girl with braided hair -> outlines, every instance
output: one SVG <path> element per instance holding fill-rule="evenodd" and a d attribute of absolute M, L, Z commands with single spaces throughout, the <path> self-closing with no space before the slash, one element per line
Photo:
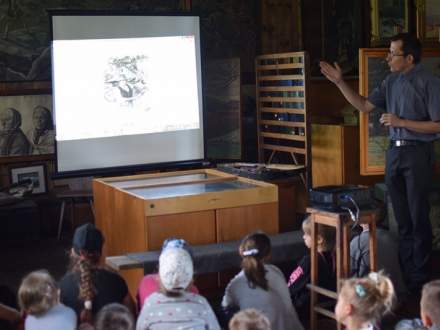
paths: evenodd
<path fill-rule="evenodd" d="M 102 234 L 93 224 L 88 223 L 77 228 L 73 238 L 73 246 L 70 253 L 70 263 L 69 270 L 60 281 L 61 301 L 66 305 L 75 310 L 79 318 L 80 322 L 92 323 L 94 317 L 102 307 L 110 303 L 120 303 L 124 305 L 135 315 L 135 307 L 134 302 L 128 291 L 127 285 L 122 277 L 115 273 L 99 266 L 99 262 L 104 241 Z"/>
<path fill-rule="evenodd" d="M 265 234 L 261 232 L 256 232 L 245 237 L 239 247 L 239 253 L 242 259 L 242 271 L 233 278 L 226 288 L 222 303 L 222 307 L 226 311 L 233 309 L 237 309 L 241 310 L 250 308 L 254 308 L 262 312 L 269 319 L 272 330 L 293 329 L 304 329 L 291 302 L 288 288 L 283 274 L 276 266 L 266 263 L 270 257 L 271 247 L 270 238 Z"/>
<path fill-rule="evenodd" d="M 343 323 L 347 330 L 379 330 L 378 325 L 383 315 L 391 310 L 394 300 L 394 288 L 390 279 L 381 273 L 374 273 L 374 272 L 363 278 L 353 278 L 346 280 L 342 283 L 337 304 L 335 308 L 335 313 L 337 321 Z"/>

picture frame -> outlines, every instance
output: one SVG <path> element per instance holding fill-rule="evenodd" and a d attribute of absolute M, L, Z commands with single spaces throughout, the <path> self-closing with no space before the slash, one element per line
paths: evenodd
<path fill-rule="evenodd" d="M 54 154 L 55 136 L 52 117 L 52 98 L 50 86 L 50 81 L 44 84 L 16 83 L 0 84 L 0 121 L 7 117 L 13 116 L 17 118 L 17 127 L 7 136 L 0 137 L 0 163 L 8 162 L 15 159 L 18 161 L 29 160 L 34 161 Z M 37 135 L 38 125 L 44 125 L 40 129 Z M 0 131 L 4 129 L 0 125 Z"/>
<path fill-rule="evenodd" d="M 14 184 L 27 179 L 31 179 L 33 183 L 34 187 L 31 194 L 43 194 L 47 192 L 47 183 L 46 168 L 45 164 L 36 164 L 36 165 L 21 167 L 15 167 L 10 169 L 10 175 L 11 183 Z"/>
<path fill-rule="evenodd" d="M 381 109 L 376 109 L 369 113 L 360 113 L 360 169 L 361 175 L 383 175 L 385 172 L 385 154 L 389 144 L 388 130 L 379 123 L 379 119 L 381 115 L 385 110 Z M 365 48 L 359 50 L 359 62 L 360 71 L 359 82 L 359 93 L 366 97 L 389 73 L 389 68 L 385 59 L 388 53 L 389 48 Z M 430 48 L 424 48 L 421 63 L 432 72 L 440 76 L 440 49 Z M 434 146 L 436 151 L 436 158 L 440 160 L 440 143 L 436 142 Z M 437 160 L 436 167 L 437 171 L 440 170 L 440 162 Z"/>
<path fill-rule="evenodd" d="M 371 24 L 370 45 L 373 47 L 383 46 L 387 44 L 389 40 L 389 38 L 398 33 L 403 32 L 409 32 L 409 0 L 399 0 L 395 1 L 391 0 L 370 0 L 371 12 Z"/>
<path fill-rule="evenodd" d="M 416 3 L 417 30 L 417 35 L 420 40 L 424 46 L 440 46 L 440 8 L 437 0 L 416 0 L 415 5 Z"/>

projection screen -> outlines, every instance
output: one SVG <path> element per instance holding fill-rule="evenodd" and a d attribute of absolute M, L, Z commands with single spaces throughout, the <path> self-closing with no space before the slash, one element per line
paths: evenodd
<path fill-rule="evenodd" d="M 51 13 L 53 38 L 52 49 L 53 100 L 56 137 L 57 175 L 98 171 L 102 169 L 192 161 L 204 159 L 202 87 L 200 47 L 199 18 L 194 16 L 143 16 L 103 15 L 74 15 Z"/>

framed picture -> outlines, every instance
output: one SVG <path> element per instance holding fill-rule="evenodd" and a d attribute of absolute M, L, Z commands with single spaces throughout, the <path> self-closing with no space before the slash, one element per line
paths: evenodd
<path fill-rule="evenodd" d="M 33 189 L 32 194 L 41 194 L 47 192 L 46 175 L 46 169 L 44 164 L 37 165 L 24 167 L 11 168 L 10 173 L 11 183 L 18 183 L 22 181 L 30 179 L 33 183 Z"/>
<path fill-rule="evenodd" d="M 371 46 L 383 46 L 387 44 L 389 40 L 389 38 L 398 33 L 403 32 L 409 32 L 409 16 L 408 12 L 409 8 L 409 0 L 370 0 L 371 10 L 371 38 L 370 42 Z"/>
<path fill-rule="evenodd" d="M 54 126 L 52 116 L 52 98 L 49 92 L 40 94 L 18 95 L 10 95 L 0 96 L 0 164 L 3 158 L 28 156 L 47 155 L 54 153 L 55 137 Z"/>
<path fill-rule="evenodd" d="M 379 119 L 381 115 L 386 110 L 380 109 L 376 109 L 369 113 L 360 113 L 360 170 L 362 175 L 383 175 L 385 171 L 385 153 L 389 143 L 388 130 L 379 123 Z M 360 66 L 359 89 L 360 94 L 367 97 L 372 90 L 390 73 L 389 68 L 385 59 L 388 52 L 388 48 L 368 48 L 359 50 Z M 435 74 L 440 75 L 440 49 L 429 48 L 423 50 L 422 65 Z M 435 145 L 437 159 L 440 159 L 440 145 L 437 141 Z M 440 169 L 440 162 L 436 165 Z"/>
<path fill-rule="evenodd" d="M 416 0 L 417 26 L 417 33 L 418 37 L 424 45 L 428 45 L 432 46 L 436 45 L 440 45 L 439 42 L 440 34 L 439 36 L 440 26 L 440 8 L 438 0 Z"/>

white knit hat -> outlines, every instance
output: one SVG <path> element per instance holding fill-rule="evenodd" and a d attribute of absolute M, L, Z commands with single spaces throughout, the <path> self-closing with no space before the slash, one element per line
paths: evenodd
<path fill-rule="evenodd" d="M 183 291 L 188 287 L 193 277 L 193 263 L 190 254 L 186 250 L 176 247 L 171 247 L 164 250 L 159 257 L 159 274 L 162 285 L 168 291 Z"/>

